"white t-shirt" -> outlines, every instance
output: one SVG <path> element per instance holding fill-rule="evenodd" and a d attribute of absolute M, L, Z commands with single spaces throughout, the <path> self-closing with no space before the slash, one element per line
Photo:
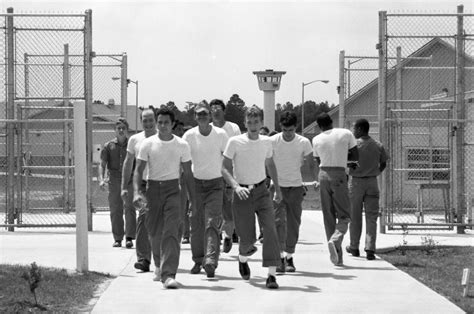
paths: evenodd
<path fill-rule="evenodd" d="M 141 160 L 146 161 L 149 168 L 148 179 L 160 181 L 176 179 L 180 178 L 180 166 L 182 162 L 186 162 L 191 160 L 190 148 L 187 142 L 180 138 L 173 135 L 173 139 L 169 141 L 162 141 L 157 134 L 143 140 L 137 158 Z"/>
<path fill-rule="evenodd" d="M 192 162 L 192 169 L 195 178 L 202 180 L 208 180 L 222 177 L 221 171 L 222 165 L 222 154 L 226 146 L 228 139 L 226 132 L 220 128 L 212 126 L 211 132 L 206 137 L 199 132 L 199 127 L 197 126 L 189 130 L 183 135 L 183 139 L 189 144 L 191 150 Z"/>
<path fill-rule="evenodd" d="M 146 137 L 144 131 L 141 132 L 133 135 L 129 138 L 127 148 L 127 152 L 133 154 L 136 158 L 138 155 L 140 146 L 142 142 Z M 147 165 L 144 170 L 143 180 L 147 180 L 148 178 L 148 165 Z"/>
<path fill-rule="evenodd" d="M 257 140 L 250 140 L 246 134 L 230 137 L 223 155 L 233 161 L 233 170 L 234 176 L 238 183 L 247 185 L 259 183 L 266 178 L 265 167 L 265 159 L 272 157 L 272 145 L 269 138 L 260 136 Z"/>
<path fill-rule="evenodd" d="M 282 132 L 269 137 L 273 145 L 273 159 L 277 169 L 279 185 L 283 187 L 295 187 L 302 186 L 301 166 L 303 165 L 304 157 L 305 156 L 312 153 L 312 147 L 310 141 L 306 138 L 297 134 L 292 141 L 288 142 L 283 139 Z"/>
<path fill-rule="evenodd" d="M 222 127 L 226 132 L 228 136 L 228 138 L 242 134 L 238 125 L 232 122 L 226 121 Z"/>
<path fill-rule="evenodd" d="M 348 150 L 356 146 L 357 142 L 354 136 L 350 130 L 342 128 L 334 128 L 323 132 L 313 138 L 313 155 L 321 159 L 320 167 L 340 167 L 347 168 Z"/>

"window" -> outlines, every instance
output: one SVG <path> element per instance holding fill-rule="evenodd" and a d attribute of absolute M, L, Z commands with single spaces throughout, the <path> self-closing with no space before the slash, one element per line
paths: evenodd
<path fill-rule="evenodd" d="M 435 148 L 431 149 L 427 148 L 407 148 L 407 163 L 409 169 L 417 169 L 412 171 L 407 171 L 407 180 L 412 181 L 445 181 L 449 180 L 450 157 L 448 148 Z M 440 169 L 440 171 L 436 171 L 435 169 Z M 428 169 L 425 171 L 421 170 L 423 169 Z"/>

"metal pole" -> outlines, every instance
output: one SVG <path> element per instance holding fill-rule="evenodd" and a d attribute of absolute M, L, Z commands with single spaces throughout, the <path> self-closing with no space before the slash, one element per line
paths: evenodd
<path fill-rule="evenodd" d="M 121 117 L 126 118 L 127 118 L 127 112 L 126 108 L 127 104 L 127 92 L 128 82 L 127 65 L 128 67 L 127 55 L 125 52 L 123 55 L 121 67 Z"/>
<path fill-rule="evenodd" d="M 64 172 L 63 202 L 63 207 L 65 212 L 68 213 L 70 212 L 70 199 L 69 195 L 70 191 L 70 186 L 69 182 L 70 172 L 68 166 L 70 165 L 69 160 L 70 151 L 69 130 L 69 123 L 65 122 L 63 126 L 63 144 Z M 63 104 L 64 107 L 69 107 L 70 103 L 68 98 L 70 95 L 70 75 L 69 52 L 69 45 L 64 43 L 64 53 L 63 76 L 63 95 L 64 99 Z M 70 114 L 70 110 L 64 110 L 64 119 L 68 119 Z"/>
<path fill-rule="evenodd" d="M 138 115 L 139 109 L 138 111 L 139 102 L 138 93 L 139 87 L 138 83 L 139 84 L 138 80 L 136 80 L 136 97 L 135 120 L 135 133 L 138 133 Z"/>
<path fill-rule="evenodd" d="M 457 127 L 455 143 L 455 151 L 457 152 L 456 173 L 457 196 L 453 199 L 457 200 L 457 222 L 459 223 L 463 223 L 463 219 L 466 212 L 465 193 L 465 176 L 464 159 L 465 149 L 463 145 L 464 143 L 465 124 L 457 122 L 456 125 Z M 460 120 L 464 120 L 465 114 L 465 105 L 464 98 L 465 94 L 464 77 L 465 73 L 464 66 L 464 51 L 463 28 L 463 17 L 462 15 L 458 15 L 457 20 L 456 53 L 456 118 Z M 465 233 L 465 226 L 457 226 L 457 233 L 461 234 Z M 463 12 L 463 5 L 459 5 L 457 8 L 457 13 L 462 14 Z"/>
<path fill-rule="evenodd" d="M 15 117 L 14 105 L 15 95 L 15 72 L 14 35 L 14 25 L 13 16 L 9 15 L 6 20 L 7 49 L 7 94 L 6 117 L 8 119 L 14 119 Z M 15 170 L 15 142 L 14 138 L 15 134 L 15 125 L 11 122 L 7 122 L 7 134 L 6 138 L 7 146 L 7 165 L 8 169 L 6 206 L 7 210 L 7 224 L 14 224 L 14 218 L 15 204 L 14 200 L 15 182 L 14 174 Z M 13 8 L 7 8 L 7 13 L 13 13 Z M 7 231 L 14 231 L 14 227 L 9 227 Z"/>
<path fill-rule="evenodd" d="M 303 81 L 302 84 L 302 103 L 301 105 L 302 109 L 301 107 L 302 117 L 302 124 L 301 122 L 302 127 L 301 132 L 302 136 L 304 136 L 304 89 L 305 85 Z"/>
<path fill-rule="evenodd" d="M 339 128 L 343 128 L 345 124 L 345 70 L 344 63 L 345 59 L 345 51 L 343 50 L 344 51 L 340 51 L 339 58 Z M 350 83 L 351 82 L 348 82 L 348 87 Z"/>
<path fill-rule="evenodd" d="M 92 126 L 93 122 L 92 105 L 92 97 L 93 64 L 92 62 L 94 54 L 92 48 L 92 10 L 86 10 L 85 20 L 84 39 L 84 92 L 86 116 L 87 123 L 86 126 L 86 141 L 87 163 L 87 191 L 88 225 L 89 231 L 92 231 L 93 227 L 92 222 L 92 152 Z"/>
<path fill-rule="evenodd" d="M 86 106 L 84 102 L 75 103 L 74 110 L 74 165 L 75 169 L 74 173 L 75 181 L 75 199 L 76 221 L 76 268 L 78 272 L 84 272 L 88 271 L 88 219 L 89 213 L 87 201 L 88 180 L 86 168 L 89 168 L 86 155 L 87 144 L 86 127 L 86 116 L 85 112 Z"/>
<path fill-rule="evenodd" d="M 24 123 L 22 127 L 25 133 L 25 142 L 29 144 L 23 149 L 25 156 L 25 166 L 29 166 L 29 159 L 31 155 L 31 150 L 29 134 L 29 123 Z M 24 191 L 25 195 L 24 200 L 25 198 L 25 211 L 29 210 L 30 206 L 30 184 L 29 180 L 31 171 L 29 169 L 25 169 L 24 174 L 25 172 L 25 187 Z M 24 60 L 25 68 L 24 66 L 25 78 L 25 97 L 29 97 L 29 75 L 28 54 L 24 52 Z M 29 101 L 27 98 L 25 101 L 25 119 L 28 120 L 30 115 L 29 105 Z M 22 218 L 22 214 L 23 208 L 20 212 L 19 223 L 21 223 Z"/>
<path fill-rule="evenodd" d="M 386 105 L 386 87 L 385 83 L 386 75 L 386 45 L 387 47 L 386 38 L 386 11 L 379 11 L 379 41 L 378 45 L 379 61 L 378 93 L 379 139 L 383 145 L 387 146 L 387 143 L 385 139 L 385 127 Z M 380 210 L 381 214 L 380 221 L 380 233 L 386 233 L 386 222 L 387 208 L 386 187 L 387 171 L 384 171 L 380 176 L 381 187 L 380 192 L 381 206 Z"/>

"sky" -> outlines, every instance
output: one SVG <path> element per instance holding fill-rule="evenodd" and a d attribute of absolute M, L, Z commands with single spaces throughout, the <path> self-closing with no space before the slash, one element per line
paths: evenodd
<path fill-rule="evenodd" d="M 378 12 L 382 10 L 391 13 L 456 13 L 456 5 L 463 4 L 465 13 L 472 13 L 473 1 L 349 1 L 263 1 L 259 2 L 239 1 L 99 1 L 42 1 L 1 0 L 2 13 L 11 6 L 16 12 L 55 13 L 82 13 L 87 9 L 92 9 L 93 23 L 93 50 L 98 53 L 128 53 L 128 78 L 139 81 L 139 106 L 159 105 L 172 100 L 182 110 L 188 101 L 195 102 L 217 98 L 227 101 L 232 94 L 237 94 L 249 105 L 263 106 L 263 93 L 259 91 L 256 77 L 251 72 L 269 69 L 286 72 L 282 79 L 280 90 L 276 93 L 275 102 L 300 104 L 302 99 L 302 83 L 317 80 L 329 80 L 328 85 L 318 82 L 305 87 L 305 100 L 327 101 L 331 104 L 338 104 L 339 54 L 342 49 L 349 55 L 377 56 L 376 44 L 378 40 Z M 128 92 L 128 105 L 135 105 L 135 87 L 131 85 Z"/>

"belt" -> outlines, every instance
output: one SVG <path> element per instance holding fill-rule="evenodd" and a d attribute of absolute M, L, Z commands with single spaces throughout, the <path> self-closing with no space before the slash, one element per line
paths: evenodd
<path fill-rule="evenodd" d="M 353 176 L 353 178 L 361 179 L 376 178 L 376 176 L 367 176 L 357 177 Z"/>
<path fill-rule="evenodd" d="M 249 188 L 247 189 L 251 190 L 265 183 L 266 180 L 265 179 L 260 182 L 255 184 L 246 185 L 244 184 L 238 184 L 242 187 Z"/>

